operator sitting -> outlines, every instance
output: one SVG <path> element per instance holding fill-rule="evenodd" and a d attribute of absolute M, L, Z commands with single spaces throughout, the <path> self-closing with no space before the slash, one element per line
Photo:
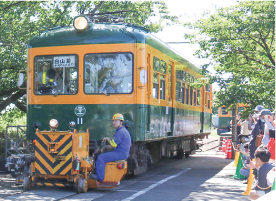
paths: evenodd
<path fill-rule="evenodd" d="M 112 140 L 108 137 L 104 137 L 103 141 L 108 141 L 109 143 L 114 149 L 112 152 L 103 153 L 99 155 L 96 161 L 96 173 L 98 174 L 91 174 L 89 178 L 101 182 L 104 180 L 105 174 L 105 164 L 108 162 L 120 160 L 125 160 L 128 158 L 131 145 L 131 139 L 130 135 L 128 131 L 123 125 L 124 118 L 122 114 L 114 114 L 112 121 L 113 121 L 113 126 L 117 129 L 115 134 L 114 136 L 114 140 Z"/>

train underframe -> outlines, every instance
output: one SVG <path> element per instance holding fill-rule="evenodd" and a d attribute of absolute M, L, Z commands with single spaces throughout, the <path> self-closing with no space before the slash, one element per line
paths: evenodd
<path fill-rule="evenodd" d="M 186 136 L 171 137 L 162 139 L 158 139 L 149 141 L 142 141 L 134 142 L 131 147 L 129 158 L 127 159 L 128 167 L 127 175 L 137 175 L 147 171 L 150 166 L 155 163 L 161 159 L 166 158 L 172 158 L 181 159 L 184 157 L 188 157 L 198 149 L 198 146 L 195 140 L 199 138 L 203 138 L 210 133 L 202 133 L 198 134 Z M 7 159 L 6 167 L 11 173 L 13 177 L 21 178 L 29 174 L 29 167 L 30 163 L 34 161 L 34 154 L 32 153 L 30 154 L 18 154 L 10 156 Z M 92 155 L 96 149 L 100 147 L 100 141 L 90 140 L 89 146 L 90 148 L 89 155 Z"/>
<path fill-rule="evenodd" d="M 190 154 L 194 153 L 197 148 L 198 150 L 198 146 L 196 143 L 195 138 L 199 137 L 192 135 L 194 136 L 177 137 L 167 138 L 160 140 L 156 140 L 141 142 L 137 142 L 132 145 L 130 152 L 129 158 L 127 159 L 128 163 L 128 175 L 137 175 L 147 171 L 153 163 L 155 163 L 161 159 L 168 158 L 174 158 L 181 159 L 184 157 L 189 157 Z"/>

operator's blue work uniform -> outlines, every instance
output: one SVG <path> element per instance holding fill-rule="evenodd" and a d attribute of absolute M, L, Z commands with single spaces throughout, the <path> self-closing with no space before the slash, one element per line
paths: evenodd
<path fill-rule="evenodd" d="M 120 160 L 125 160 L 128 158 L 131 144 L 131 137 L 127 129 L 123 126 L 116 130 L 116 132 L 114 136 L 114 141 L 117 145 L 117 147 L 115 147 L 114 151 L 105 153 L 99 155 L 96 162 L 96 172 L 98 176 L 99 180 L 104 180 L 105 174 L 105 164 L 108 162 Z"/>

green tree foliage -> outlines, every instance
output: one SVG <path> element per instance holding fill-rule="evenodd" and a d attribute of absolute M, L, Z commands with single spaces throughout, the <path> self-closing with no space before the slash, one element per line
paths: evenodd
<path fill-rule="evenodd" d="M 0 1 L 0 48 L 1 52 L 0 57 L 0 77 L 1 81 L 0 92 L 0 112 L 13 102 L 17 107 L 26 112 L 26 101 L 24 97 L 26 90 L 17 88 L 17 83 L 19 70 L 25 70 L 27 63 L 27 51 L 26 46 L 29 40 L 40 32 L 48 28 L 52 28 L 58 26 L 67 26 L 71 24 L 73 17 L 71 12 L 76 11 L 80 14 L 86 14 L 98 12 L 106 12 L 122 10 L 133 10 L 137 12 L 128 12 L 123 14 L 123 17 L 128 21 L 145 27 L 154 32 L 161 31 L 166 22 L 167 24 L 177 22 L 177 17 L 169 14 L 165 3 L 161 2 L 155 2 L 147 1 L 141 2 L 119 1 L 33 1 Z M 158 21 L 152 22 L 148 19 L 157 15 Z M 26 87 L 26 83 L 24 83 L 22 87 Z"/>
<path fill-rule="evenodd" d="M 215 14 L 205 13 L 201 19 L 194 23 L 185 24 L 185 26 L 195 30 L 194 34 L 186 34 L 185 37 L 194 43 L 198 43 L 201 47 L 195 54 L 200 58 L 207 58 L 212 61 L 202 67 L 204 74 L 208 74 L 207 67 L 212 64 L 216 72 L 215 76 L 210 76 L 210 83 L 217 82 L 220 86 L 221 90 L 215 93 L 216 97 L 215 102 L 216 106 L 233 106 L 240 102 L 248 105 L 247 111 L 251 111 L 256 105 L 263 105 L 267 108 L 274 109 L 275 83 L 275 10 L 274 1 L 243 1 L 232 7 L 218 9 Z"/>
<path fill-rule="evenodd" d="M 7 111 L 6 112 L 0 115 L 0 123 L 1 121 L 0 128 L 0 158 L 4 158 L 5 151 L 6 127 L 7 125 L 11 126 L 18 125 L 26 125 L 26 117 L 25 112 L 17 108 L 12 109 L 10 108 L 5 110 Z M 9 128 L 8 131 L 8 137 L 9 135 L 8 144 L 12 138 L 16 143 L 16 137 L 17 133 L 16 128 L 12 129 L 13 128 Z M 19 140 L 23 139 L 21 138 L 23 134 L 20 129 L 19 132 Z M 27 141 L 24 142 L 27 144 Z M 10 146 L 10 144 L 7 145 Z"/>

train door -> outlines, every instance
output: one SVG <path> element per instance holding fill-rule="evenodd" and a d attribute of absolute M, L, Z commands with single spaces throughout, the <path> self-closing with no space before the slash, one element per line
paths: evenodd
<path fill-rule="evenodd" d="M 173 87 L 174 86 L 173 73 L 174 64 L 171 60 L 168 64 L 168 74 L 167 72 L 168 80 L 167 88 L 168 92 L 167 94 L 168 100 L 168 106 L 167 106 L 169 113 L 169 120 L 170 124 L 168 134 L 168 136 L 173 136 L 174 120 L 174 108 L 173 110 L 174 105 Z"/>
<path fill-rule="evenodd" d="M 148 71 L 147 75 L 148 77 L 147 81 L 148 79 L 147 88 L 147 103 L 148 103 L 146 107 L 147 107 L 146 122 L 146 132 L 149 133 L 150 133 L 151 116 L 151 96 L 152 92 L 151 88 L 152 89 L 151 85 L 152 81 L 151 83 L 152 77 L 151 79 L 152 74 L 151 63 L 151 56 L 148 52 L 147 57 L 147 73 Z"/>

